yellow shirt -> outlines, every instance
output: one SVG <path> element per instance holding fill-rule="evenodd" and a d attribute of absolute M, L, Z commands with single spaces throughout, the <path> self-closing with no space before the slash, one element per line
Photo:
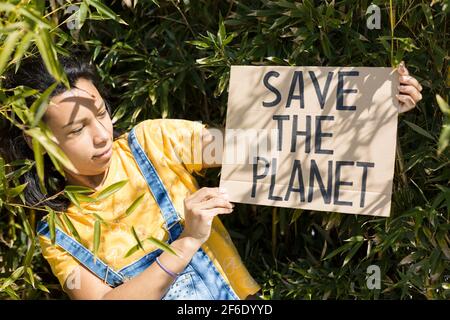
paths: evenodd
<path fill-rule="evenodd" d="M 80 202 L 83 212 L 71 203 L 66 214 L 80 235 L 81 243 L 93 252 L 94 224 L 96 219 L 91 213 L 95 213 L 111 223 L 101 225 L 101 236 L 98 257 L 112 268 L 118 270 L 132 263 L 148 253 L 157 249 L 150 241 L 142 241 L 145 252 L 140 249 L 125 258 L 126 253 L 137 244 L 130 228 L 133 226 L 140 240 L 151 236 L 166 242 L 169 236 L 163 228 L 164 220 L 157 204 L 150 191 L 145 179 L 140 172 L 128 145 L 128 132 L 114 140 L 111 163 L 104 183 L 105 187 L 119 181 L 128 179 L 128 183 L 115 193 L 99 202 Z M 204 125 L 199 122 L 177 119 L 150 119 L 138 123 L 135 128 L 136 137 L 160 176 L 178 213 L 184 218 L 184 198 L 198 189 L 198 184 L 192 174 L 202 174 L 201 135 Z M 247 271 L 228 233 L 217 216 L 213 221 L 210 238 L 201 246 L 239 297 L 244 300 L 248 295 L 256 293 L 260 287 Z M 75 267 L 79 266 L 79 262 L 58 245 L 52 245 L 49 239 L 40 234 L 39 239 L 43 255 L 50 265 L 53 272 L 63 287 L 67 277 Z M 143 202 L 128 216 L 114 222 L 141 194 L 145 194 Z M 71 234 L 64 221 L 60 219 L 67 234 Z M 98 191 L 89 196 L 97 196 Z"/>

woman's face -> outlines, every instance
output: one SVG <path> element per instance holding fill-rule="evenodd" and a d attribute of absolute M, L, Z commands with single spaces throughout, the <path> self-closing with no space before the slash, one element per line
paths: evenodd
<path fill-rule="evenodd" d="M 108 168 L 111 159 L 113 138 L 113 127 L 111 119 L 106 109 L 105 103 L 93 83 L 89 80 L 81 78 L 75 83 L 75 87 L 58 95 L 53 97 L 43 119 L 53 133 L 60 147 L 72 162 L 79 174 L 88 176 L 101 174 Z M 103 156 L 99 157 L 99 155 L 106 152 Z"/>

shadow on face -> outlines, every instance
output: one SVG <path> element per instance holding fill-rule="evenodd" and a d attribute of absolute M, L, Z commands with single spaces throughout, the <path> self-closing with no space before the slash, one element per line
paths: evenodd
<path fill-rule="evenodd" d="M 113 138 L 113 125 L 104 101 L 94 84 L 89 79 L 79 78 L 72 89 L 64 92 L 52 98 L 44 116 L 43 120 L 52 131 L 56 139 L 56 142 L 72 162 L 81 175 L 97 175 L 103 173 L 108 167 L 111 159 Z"/>

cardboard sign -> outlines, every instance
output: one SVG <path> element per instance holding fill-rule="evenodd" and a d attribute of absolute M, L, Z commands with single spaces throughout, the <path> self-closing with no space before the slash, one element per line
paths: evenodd
<path fill-rule="evenodd" d="M 220 186 L 226 188 L 233 202 L 379 216 L 389 216 L 390 210 L 395 157 L 398 103 L 395 97 L 399 83 L 397 70 L 390 68 L 356 67 L 328 67 L 232 66 L 231 70 L 226 127 Z"/>

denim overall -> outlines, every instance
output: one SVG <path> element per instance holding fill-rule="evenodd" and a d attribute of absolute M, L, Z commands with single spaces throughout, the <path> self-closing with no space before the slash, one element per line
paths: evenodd
<path fill-rule="evenodd" d="M 174 281 L 162 299 L 167 300 L 176 300 L 180 299 L 191 300 L 239 300 L 239 298 L 217 269 L 211 260 L 201 247 L 195 254 L 183 272 Z M 117 271 L 113 269 L 98 258 L 94 259 L 93 253 L 77 241 L 59 229 L 55 227 L 56 244 L 64 249 L 89 270 L 112 287 L 117 286 L 139 274 L 151 265 L 163 251 L 158 249 L 145 255 L 141 258 Z M 166 189 L 151 162 L 138 142 L 133 127 L 128 136 L 128 143 L 141 172 L 149 185 L 152 194 L 159 206 L 165 221 L 164 228 L 169 234 L 169 244 L 179 237 L 183 228 L 180 222 L 180 217 L 175 209 Z M 39 221 L 37 228 L 37 233 L 50 239 L 49 225 L 44 221 Z"/>

